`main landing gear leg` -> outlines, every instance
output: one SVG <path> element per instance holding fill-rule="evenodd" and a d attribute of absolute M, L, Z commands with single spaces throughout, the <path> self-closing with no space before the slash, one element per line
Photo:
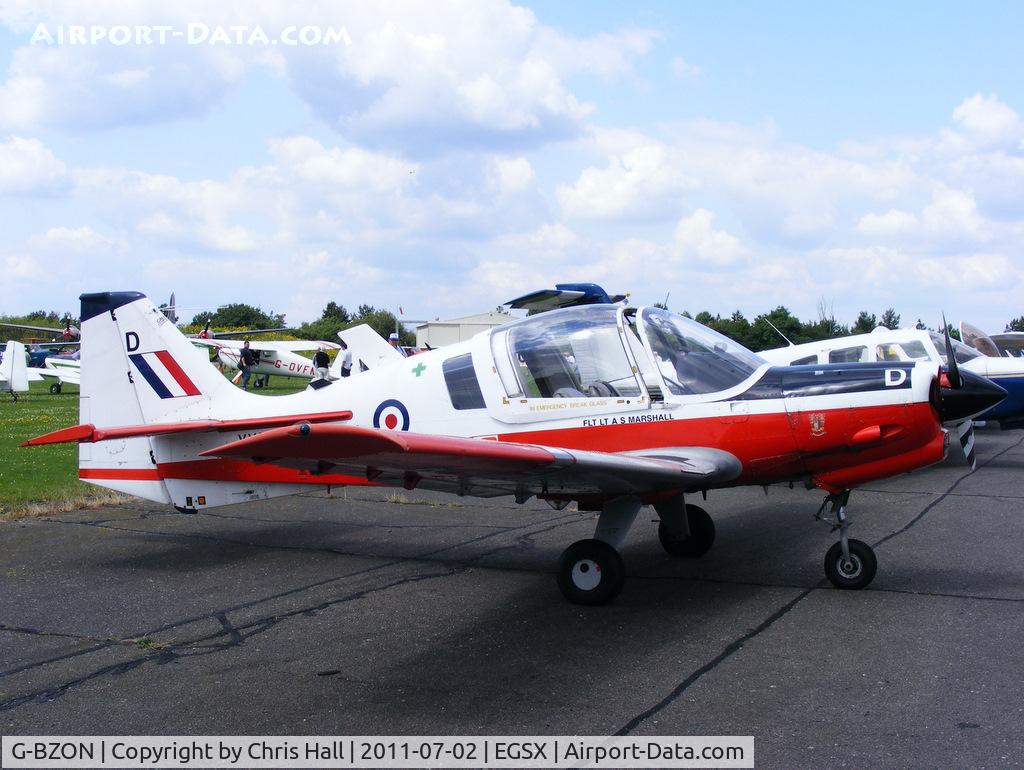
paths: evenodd
<path fill-rule="evenodd" d="M 594 538 L 577 541 L 564 551 L 560 560 L 557 576 L 558 585 L 565 598 L 576 604 L 593 605 L 605 604 L 615 598 L 624 584 L 625 570 L 623 561 L 618 551 L 641 506 L 639 498 L 625 496 L 608 501 L 601 512 L 595 532 Z"/>
<path fill-rule="evenodd" d="M 683 495 L 677 496 L 657 503 L 653 506 L 661 519 L 658 529 L 658 536 L 664 550 L 672 556 L 687 558 L 700 558 L 711 548 L 715 538 L 715 527 L 713 521 L 704 509 L 698 506 L 685 504 Z"/>
<path fill-rule="evenodd" d="M 873 550 L 867 543 L 856 539 L 849 538 L 848 533 L 850 525 L 846 512 L 850 494 L 849 489 L 838 493 L 830 493 L 826 497 L 814 518 L 832 524 L 832 530 L 840 530 L 840 541 L 832 546 L 827 552 L 824 563 L 826 577 L 836 588 L 854 590 L 866 587 L 873 579 L 877 571 L 877 560 Z M 830 505 L 833 519 L 829 519 L 825 513 L 826 508 Z"/>

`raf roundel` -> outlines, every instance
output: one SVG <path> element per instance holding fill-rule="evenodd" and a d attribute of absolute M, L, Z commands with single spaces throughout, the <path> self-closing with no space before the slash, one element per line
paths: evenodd
<path fill-rule="evenodd" d="M 409 431 L 410 422 L 409 413 L 405 405 L 395 399 L 387 399 L 376 408 L 373 418 L 373 427 L 391 430 Z"/>

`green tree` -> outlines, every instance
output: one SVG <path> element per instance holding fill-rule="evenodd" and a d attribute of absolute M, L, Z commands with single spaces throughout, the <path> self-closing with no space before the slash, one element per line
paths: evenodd
<path fill-rule="evenodd" d="M 205 311 L 194 316 L 192 320 L 193 325 L 202 325 L 209 322 L 211 327 L 224 328 L 276 328 L 284 326 L 286 317 L 282 314 L 268 313 L 257 307 L 242 303 L 234 303 L 219 308 L 214 312 Z"/>
<path fill-rule="evenodd" d="M 895 330 L 900 328 L 901 322 L 901 318 L 899 314 L 895 312 L 895 309 L 890 307 L 883 312 L 879 323 L 887 328 Z"/>
<path fill-rule="evenodd" d="M 852 334 L 864 334 L 869 333 L 877 327 L 878 321 L 875 315 L 862 310 L 859 314 L 851 330 Z"/>
<path fill-rule="evenodd" d="M 752 350 L 757 351 L 779 347 L 786 343 L 780 336 L 779 332 L 795 344 L 804 341 L 803 328 L 803 323 L 784 306 L 779 306 L 773 310 L 757 316 L 751 326 L 748 337 L 748 342 L 742 343 Z"/>
<path fill-rule="evenodd" d="M 1015 331 L 1024 331 L 1024 316 L 1023 316 L 1012 319 L 1006 326 L 1004 330 L 1008 332 Z"/>

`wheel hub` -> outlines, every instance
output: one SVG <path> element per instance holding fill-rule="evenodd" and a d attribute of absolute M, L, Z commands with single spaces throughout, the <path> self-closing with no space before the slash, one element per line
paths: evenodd
<path fill-rule="evenodd" d="M 584 559 L 575 564 L 572 571 L 572 580 L 574 585 L 581 590 L 592 590 L 600 584 L 601 578 L 601 570 L 599 565 L 592 560 Z"/>
<path fill-rule="evenodd" d="M 851 555 L 849 559 L 840 559 L 838 566 L 839 571 L 844 577 L 851 578 L 857 577 L 861 571 L 861 565 L 860 561 L 855 555 Z"/>

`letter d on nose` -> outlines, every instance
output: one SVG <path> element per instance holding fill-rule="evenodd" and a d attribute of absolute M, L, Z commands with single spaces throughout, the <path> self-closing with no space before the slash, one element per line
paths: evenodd
<path fill-rule="evenodd" d="M 906 370 L 900 369 L 885 369 L 885 387 L 897 387 L 903 384 L 907 378 L 907 374 Z"/>

